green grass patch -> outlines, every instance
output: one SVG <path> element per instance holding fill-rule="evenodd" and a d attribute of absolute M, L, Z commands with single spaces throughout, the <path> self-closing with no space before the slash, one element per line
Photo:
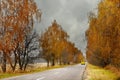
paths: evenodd
<path fill-rule="evenodd" d="M 11 77 L 15 76 L 19 76 L 22 75 L 35 73 L 44 71 L 52 69 L 61 68 L 69 66 L 67 65 L 57 65 L 55 66 L 45 67 L 41 67 L 36 69 L 25 71 L 16 72 L 12 73 L 13 72 L 7 73 L 0 73 L 0 79 Z"/>
<path fill-rule="evenodd" d="M 87 73 L 88 73 L 87 77 L 88 79 L 86 80 L 118 80 L 120 78 L 114 73 L 111 72 L 113 71 L 108 70 L 95 66 L 94 66 L 90 64 L 88 64 L 87 67 Z"/>

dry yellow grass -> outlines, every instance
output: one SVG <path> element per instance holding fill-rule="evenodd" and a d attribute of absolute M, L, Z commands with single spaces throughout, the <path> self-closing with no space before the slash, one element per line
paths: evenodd
<path fill-rule="evenodd" d="M 114 73 L 113 73 L 109 70 L 104 69 L 96 66 L 94 66 L 90 64 L 88 64 L 87 67 L 87 79 L 85 80 L 120 80 L 120 78 Z"/>

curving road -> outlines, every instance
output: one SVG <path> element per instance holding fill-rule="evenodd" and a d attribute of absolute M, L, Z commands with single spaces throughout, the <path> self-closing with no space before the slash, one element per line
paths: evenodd
<path fill-rule="evenodd" d="M 63 68 L 49 70 L 47 71 L 37 73 L 24 75 L 20 76 L 14 77 L 3 79 L 1 80 L 82 80 L 84 69 L 85 71 L 85 65 L 78 64 L 76 65 L 75 65 Z"/>

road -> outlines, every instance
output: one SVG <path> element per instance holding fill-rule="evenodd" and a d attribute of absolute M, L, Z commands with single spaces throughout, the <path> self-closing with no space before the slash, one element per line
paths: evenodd
<path fill-rule="evenodd" d="M 42 72 L 31 74 L 24 75 L 20 76 L 14 77 L 3 79 L 1 80 L 82 80 L 84 69 L 85 71 L 85 65 L 78 64 L 76 65 L 70 66 L 63 68 L 54 69 Z"/>

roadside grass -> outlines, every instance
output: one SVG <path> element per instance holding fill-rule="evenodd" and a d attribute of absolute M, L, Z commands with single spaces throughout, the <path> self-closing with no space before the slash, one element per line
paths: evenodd
<path fill-rule="evenodd" d="M 87 79 L 85 80 L 120 80 L 120 78 L 114 73 L 112 73 L 112 71 L 104 69 L 105 68 L 99 68 L 101 67 L 94 66 L 88 63 L 87 68 Z"/>
<path fill-rule="evenodd" d="M 29 70 L 27 69 L 26 71 L 22 71 L 12 72 L 0 73 L 0 79 L 11 77 L 18 76 L 22 75 L 35 73 L 45 71 L 47 70 L 61 68 L 69 66 L 67 65 L 57 65 L 55 66 L 45 67 L 41 67 L 34 69 L 34 68 Z"/>
<path fill-rule="evenodd" d="M 14 76 L 23 75 L 19 73 L 0 73 L 0 79 L 5 78 L 11 77 Z"/>

